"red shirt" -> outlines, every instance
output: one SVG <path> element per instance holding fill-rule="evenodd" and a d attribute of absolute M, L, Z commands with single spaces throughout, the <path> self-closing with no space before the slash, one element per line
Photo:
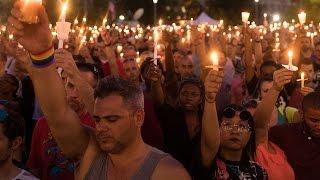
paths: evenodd
<path fill-rule="evenodd" d="M 111 70 L 109 62 L 101 62 L 101 64 L 104 76 L 112 75 L 111 74 Z M 125 74 L 122 62 L 118 59 L 117 58 L 116 62 L 118 69 L 118 73 L 120 77 L 124 78 L 125 76 Z"/>
<path fill-rule="evenodd" d="M 51 132 L 48 126 L 46 119 L 43 117 L 38 120 L 34 130 L 32 140 L 31 149 L 27 165 L 31 169 L 40 169 L 40 180 L 70 180 L 74 179 L 74 163 L 63 155 L 60 149 L 52 136 Z M 89 113 L 88 113 L 80 117 L 82 124 L 93 128 L 95 127 L 95 123 Z"/>
<path fill-rule="evenodd" d="M 292 107 L 296 108 L 300 110 L 302 110 L 302 102 L 304 97 L 301 92 L 300 89 L 301 88 L 296 88 L 292 94 L 289 102 L 289 106 Z"/>

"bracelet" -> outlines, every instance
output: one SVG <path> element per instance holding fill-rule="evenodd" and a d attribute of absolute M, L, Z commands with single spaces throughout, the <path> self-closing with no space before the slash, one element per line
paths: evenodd
<path fill-rule="evenodd" d="M 215 98 L 211 97 L 207 97 L 210 95 L 206 93 L 205 96 L 205 100 L 206 102 L 212 104 L 210 103 L 215 103 L 216 99 L 215 101 Z"/>
<path fill-rule="evenodd" d="M 34 67 L 41 68 L 47 67 L 53 64 L 54 62 L 54 48 L 52 45 L 50 49 L 48 49 L 48 50 L 36 55 L 30 54 L 29 54 L 32 61 L 32 64 Z"/>

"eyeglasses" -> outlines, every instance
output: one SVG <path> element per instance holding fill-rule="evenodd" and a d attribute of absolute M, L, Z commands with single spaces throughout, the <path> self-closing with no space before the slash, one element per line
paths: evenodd
<path fill-rule="evenodd" d="M 9 116 L 8 112 L 4 109 L 0 109 L 0 122 L 4 122 L 8 117 Z M 6 100 L 0 100 L 0 105 L 7 105 L 9 102 Z"/>
<path fill-rule="evenodd" d="M 238 132 L 249 132 L 251 129 L 249 125 L 237 124 L 229 124 L 228 122 L 224 122 L 221 124 L 221 128 L 225 131 L 232 131 L 234 129 Z"/>
<path fill-rule="evenodd" d="M 233 118 L 236 114 L 236 112 L 240 112 L 230 107 L 227 107 L 227 108 L 223 110 L 223 117 L 229 118 Z M 250 120 L 251 118 L 252 120 L 252 116 L 250 112 L 245 110 L 242 111 L 241 110 L 239 116 L 241 120 L 246 121 Z"/>

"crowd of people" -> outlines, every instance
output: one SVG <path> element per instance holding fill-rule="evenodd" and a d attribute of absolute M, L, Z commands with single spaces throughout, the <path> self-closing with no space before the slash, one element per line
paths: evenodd
<path fill-rule="evenodd" d="M 271 23 L 265 22 L 260 26 L 247 23 L 237 26 L 228 26 L 222 23 L 215 25 L 195 25 L 193 21 L 183 22 L 179 25 L 160 25 L 154 27 L 121 23 L 91 27 L 83 23 L 74 23 L 68 39 L 64 41 L 64 47 L 59 49 L 55 28 L 50 24 L 44 6 L 37 6 L 38 24 L 21 23 L 20 2 L 16 2 L 6 25 L 1 27 L 0 61 L 0 179 L 46 180 L 55 179 L 63 180 L 78 179 L 94 180 L 99 179 L 190 179 L 245 180 L 249 179 L 266 180 L 319 180 L 320 153 L 320 37 L 316 33 L 320 28 L 312 23 L 308 25 L 293 22 Z M 291 59 L 298 70 L 294 71 L 284 67 Z"/>

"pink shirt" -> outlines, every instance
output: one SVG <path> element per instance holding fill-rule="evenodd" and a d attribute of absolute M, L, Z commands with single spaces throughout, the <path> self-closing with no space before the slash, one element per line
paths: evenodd
<path fill-rule="evenodd" d="M 260 164 L 267 172 L 269 180 L 294 180 L 295 178 L 294 172 L 287 160 L 287 158 L 283 151 L 276 145 L 271 142 L 269 142 L 271 146 L 275 149 L 276 153 L 274 154 L 270 153 L 267 149 L 265 144 L 261 144 L 257 146 L 256 157 L 256 162 Z"/>

